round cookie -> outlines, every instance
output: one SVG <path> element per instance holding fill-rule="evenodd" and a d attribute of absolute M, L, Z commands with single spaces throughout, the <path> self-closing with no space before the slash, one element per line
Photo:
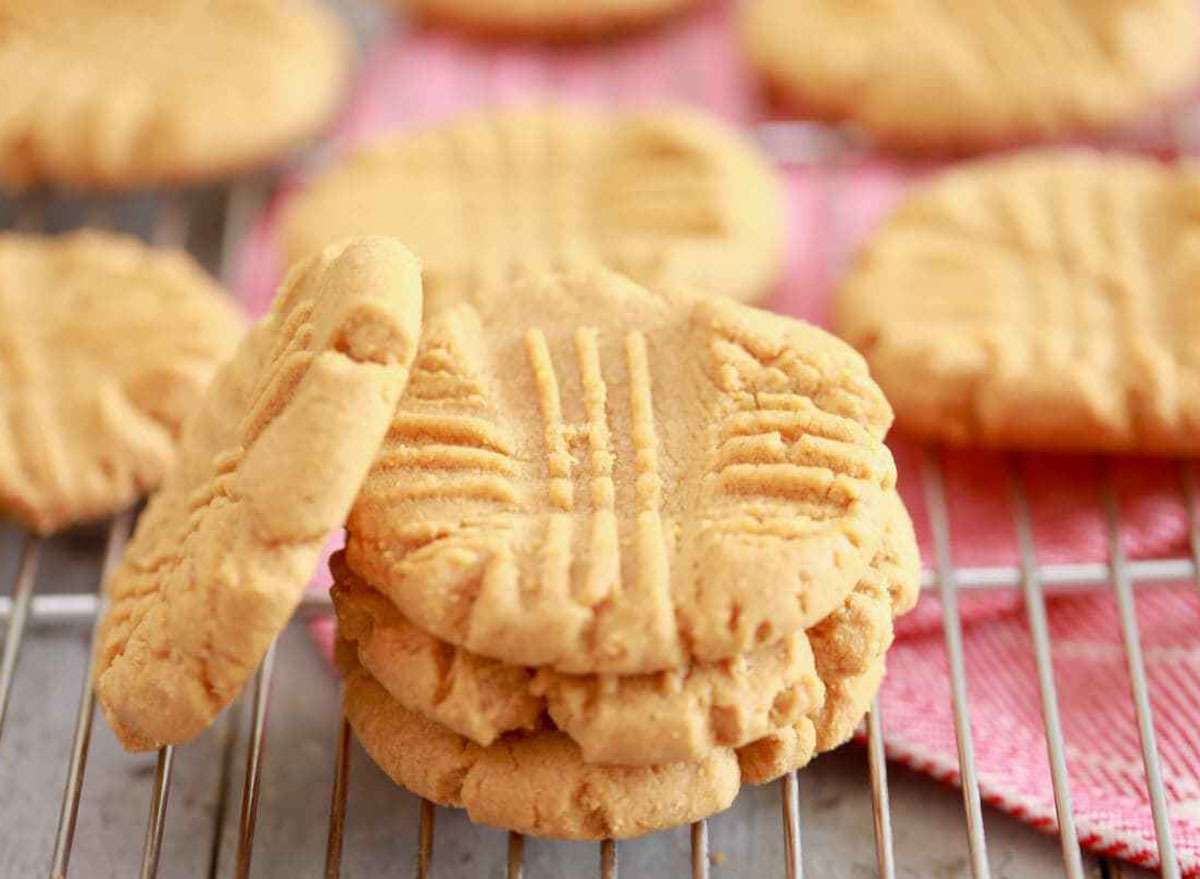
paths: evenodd
<path fill-rule="evenodd" d="M 509 730 L 534 729 L 545 707 L 555 725 L 580 746 L 584 762 L 614 765 L 642 765 L 699 760 L 718 747 L 740 747 L 796 725 L 822 730 L 821 741 L 831 748 L 846 718 L 853 718 L 847 736 L 863 713 L 846 682 L 873 670 L 883 657 L 892 638 L 892 618 L 910 610 L 918 593 L 919 561 L 911 523 L 897 494 L 893 491 L 882 544 L 870 570 L 841 607 L 812 629 L 769 646 L 720 663 L 696 663 L 684 670 L 632 677 L 564 675 L 544 670 L 534 680 L 523 667 L 502 665 L 445 644 L 403 619 L 391 603 L 350 571 L 340 554 L 331 561 L 340 637 L 363 667 L 404 707 L 485 746 Z M 825 682 L 838 689 L 834 699 L 825 699 Z"/>
<path fill-rule="evenodd" d="M 141 494 L 158 486 L 173 464 L 183 421 L 198 404 L 213 372 L 233 351 L 245 328 L 239 312 L 222 290 L 187 255 L 150 249 L 130 237 L 93 233 L 78 233 L 58 238 L 0 234 L 0 514 L 14 517 L 43 535 L 80 522 L 104 517 L 131 506 Z"/>
<path fill-rule="evenodd" d="M 739 790 L 739 768 L 732 751 L 716 750 L 698 764 L 680 763 L 651 767 L 602 767 L 583 763 L 578 747 L 564 734 L 548 731 L 508 736 L 484 748 L 402 707 L 364 670 L 351 666 L 344 680 L 344 709 L 352 728 L 372 759 L 399 785 L 441 805 L 465 808 L 473 821 L 526 834 L 572 840 L 624 839 L 692 822 L 726 809 Z"/>
<path fill-rule="evenodd" d="M 915 152 L 975 149 L 1012 141 L 1101 131 L 1128 121 L 1187 88 L 1200 66 L 1200 17 L 1192 0 L 1038 0 L 963 0 L 951 4 L 936 0 L 831 0 L 751 0 L 744 14 L 742 29 L 746 52 L 772 87 L 787 102 L 819 118 L 853 121 L 882 145 Z"/>
<path fill-rule="evenodd" d="M 866 244 L 836 296 L 836 326 L 841 335 L 864 352 L 905 430 L 924 438 L 955 444 L 1173 454 L 1200 453 L 1200 316 L 1194 291 L 1200 280 L 1200 239 L 1196 220 L 1200 181 L 1196 171 L 1147 159 L 1068 152 L 1026 153 L 961 167 L 914 192 Z"/>
<path fill-rule="evenodd" d="M 392 0 L 395 4 L 425 19 L 445 23 L 487 36 L 527 38 L 562 41 L 604 37 L 634 29 L 674 14 L 696 4 L 698 0 L 576 0 L 567 4 L 557 0 L 510 0 L 500 3 L 489 0 Z"/>
<path fill-rule="evenodd" d="M 372 238 L 335 246 L 293 268 L 268 313 L 219 371 L 184 432 L 178 464 L 142 516 L 120 566 L 105 585 L 108 602 L 97 637 L 95 667 L 97 700 L 125 748 L 141 750 L 184 742 L 198 734 L 241 689 L 296 606 L 332 532 L 340 528 L 377 450 L 407 379 L 421 326 L 420 266 L 409 252 L 389 239 Z"/>
<path fill-rule="evenodd" d="M 562 733 L 546 730 L 510 733 L 485 748 L 402 706 L 358 664 L 356 647 L 339 640 L 338 657 L 345 674 L 344 708 L 351 725 L 370 756 L 398 784 L 439 804 L 466 808 L 471 820 L 523 833 L 569 839 L 626 838 L 699 820 L 729 806 L 741 783 L 766 783 L 806 765 L 816 754 L 844 744 L 869 709 L 884 675 L 884 656 L 892 638 L 892 612 L 862 614 L 851 609 L 840 621 L 831 619 L 829 629 L 864 624 L 854 635 L 864 652 L 851 657 L 839 651 L 846 639 L 812 637 L 826 657 L 817 659 L 825 678 L 826 700 L 801 721 L 738 749 L 715 748 L 696 761 L 636 767 L 587 764 L 579 747 Z M 910 522 L 897 497 L 887 539 L 890 547 L 853 595 L 886 611 L 905 612 L 914 605 L 920 584 L 916 545 Z"/>
<path fill-rule="evenodd" d="M 339 18 L 316 0 L 124 0 L 5 0 L 0 8 L 0 80 L 6 84 L 0 115 L 0 183 L 15 187 L 47 183 L 108 187 L 172 183 L 214 178 L 258 164 L 308 138 L 326 121 L 342 94 L 350 63 L 349 36 Z"/>
<path fill-rule="evenodd" d="M 513 278 L 585 259 L 601 262 L 648 286 L 689 285 L 742 300 L 758 300 L 770 294 L 781 275 L 785 247 L 781 188 L 767 159 L 738 133 L 708 116 L 682 110 L 637 113 L 548 107 L 470 115 L 442 126 L 388 138 L 358 149 L 313 181 L 285 211 L 282 239 L 289 262 L 350 234 L 387 234 L 409 245 L 423 262 L 428 305 L 452 304 L 465 295 L 506 286 Z"/>
<path fill-rule="evenodd" d="M 733 657 L 812 626 L 841 604 L 866 571 L 881 539 L 886 498 L 895 481 L 894 463 L 882 440 L 892 417 L 886 401 L 855 352 L 820 329 L 715 297 L 648 291 L 609 271 L 594 268 L 517 283 L 504 295 L 440 312 L 427 321 L 411 384 L 348 522 L 347 562 L 417 626 L 442 640 L 514 665 L 549 666 L 568 673 L 640 674 Z"/>

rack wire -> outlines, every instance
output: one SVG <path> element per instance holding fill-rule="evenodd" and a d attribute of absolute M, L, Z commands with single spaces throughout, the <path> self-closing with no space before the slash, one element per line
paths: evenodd
<path fill-rule="evenodd" d="M 931 568 L 923 573 L 923 587 L 940 595 L 945 646 L 949 668 L 970 869 L 973 879 L 989 879 L 991 874 L 974 751 L 958 598 L 960 592 L 1010 586 L 1022 590 L 1034 658 L 1061 845 L 1064 877 L 1079 879 L 1086 875 L 1076 833 L 1050 646 L 1045 591 L 1110 587 L 1117 605 L 1142 751 L 1146 788 L 1152 808 L 1163 877 L 1180 879 L 1181 873 L 1172 836 L 1136 617 L 1135 586 L 1144 582 L 1200 582 L 1200 517 L 1196 468 L 1180 462 L 1180 488 L 1189 520 L 1190 557 L 1130 561 L 1121 546 L 1118 502 L 1109 468 L 1105 466 L 1101 498 L 1109 549 L 1109 563 L 1042 565 L 1036 558 L 1033 522 L 1019 455 L 1009 461 L 1009 498 L 1019 552 L 1017 566 L 955 567 L 941 460 L 936 450 L 925 450 L 920 464 L 934 549 Z M 0 597 L 0 617 L 6 624 L 0 667 L 0 745 L 23 640 L 30 622 L 91 624 L 94 645 L 95 623 L 103 603 L 98 587 L 121 556 L 134 520 L 128 512 L 110 521 L 96 593 L 36 595 L 37 577 L 44 542 L 31 534 L 24 537 L 18 569 L 9 596 Z M 248 745 L 242 775 L 233 875 L 241 879 L 250 876 L 267 739 L 275 651 L 273 647 L 254 678 Z M 49 877 L 67 879 L 88 759 L 95 708 L 90 659 L 78 701 Z M 878 875 L 883 879 L 897 877 L 882 718 L 877 699 L 866 720 L 866 741 Z M 341 868 L 350 782 L 352 731 L 342 719 L 332 757 L 334 767 L 324 867 L 326 879 L 339 879 Z M 158 752 L 138 874 L 144 879 L 158 876 L 176 749 L 168 747 Z M 237 184 L 228 194 L 219 264 L 222 280 L 230 279 L 234 248 L 269 191 L 263 180 Z M 222 750 L 209 861 L 211 876 L 216 874 L 235 766 L 241 706 L 240 700 L 217 722 L 223 724 Z M 778 782 L 784 853 L 780 874 L 790 879 L 803 879 L 804 868 L 798 775 L 792 771 Z M 169 194 L 160 202 L 151 241 L 160 246 L 183 246 L 188 240 L 190 217 L 182 202 Z M 420 879 L 432 874 L 437 810 L 432 803 L 421 801 L 415 874 Z M 691 877 L 705 879 L 710 876 L 709 823 L 701 820 L 690 827 Z M 506 876 L 521 879 L 525 874 L 525 839 L 512 832 L 507 836 Z M 618 879 L 620 845 L 610 840 L 598 844 L 597 859 L 600 879 Z M 21 202 L 15 227 L 28 231 L 41 230 L 44 219 L 41 199 Z M 309 596 L 300 607 L 301 620 L 330 615 L 328 596 Z M 775 124 L 762 141 L 784 159 L 792 148 Z M 103 203 L 87 213 L 87 225 L 105 227 L 112 219 Z"/>

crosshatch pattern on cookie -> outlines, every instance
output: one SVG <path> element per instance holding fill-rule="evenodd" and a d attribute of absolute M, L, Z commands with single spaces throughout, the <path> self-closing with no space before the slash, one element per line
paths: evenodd
<path fill-rule="evenodd" d="M 431 317 L 410 385 L 350 520 L 346 557 L 357 573 L 388 594 L 407 618 L 443 639 L 508 662 L 578 672 L 636 673 L 678 667 L 690 656 L 716 660 L 773 642 L 817 621 L 842 602 L 879 546 L 881 498 L 894 482 L 894 467 L 882 440 L 891 412 L 857 355 L 820 330 L 719 299 L 651 293 L 606 270 L 585 270 L 518 284 L 505 294 Z"/>
<path fill-rule="evenodd" d="M 157 487 L 172 466 L 184 420 L 201 400 L 209 378 L 236 346 L 245 328 L 241 316 L 218 285 L 185 255 L 157 252 L 125 236 L 78 233 L 60 238 L 0 235 L 0 510 L 43 533 L 113 513 L 133 504 L 142 493 Z"/>
<path fill-rule="evenodd" d="M 782 194 L 768 161 L 732 129 L 692 111 L 675 110 L 642 113 L 609 113 L 551 106 L 471 115 L 451 123 L 366 145 L 321 175 L 288 208 L 282 237 L 292 261 L 350 234 L 391 234 L 411 247 L 424 262 L 426 296 L 433 305 L 509 282 L 513 277 L 557 268 L 565 261 L 593 259 L 646 284 L 693 283 L 708 291 L 748 300 L 769 296 L 782 271 Z"/>
<path fill-rule="evenodd" d="M 754 0 L 744 13 L 743 38 L 750 57 L 784 100 L 819 116 L 852 119 L 885 144 L 915 150 L 977 147 L 1001 141 L 1095 131 L 1128 121 L 1186 88 L 1200 68 L 1200 17 L 1192 0 L 1147 0 L 1133 4 L 1116 0 L 986 0 L 898 2 L 871 0 L 821 0 L 801 6 L 787 0 Z"/>
<path fill-rule="evenodd" d="M 1195 221 L 1200 184 L 1193 170 L 1171 168 L 1151 160 L 1076 152 L 1048 152 L 984 162 L 954 172 L 913 194 L 865 247 L 838 293 L 838 330 L 865 353 L 906 429 L 924 436 L 960 443 L 1172 453 L 1200 452 L 1200 318 L 1193 289 L 1200 274 L 1200 242 Z"/>
<path fill-rule="evenodd" d="M 418 263 L 408 251 L 388 239 L 374 238 L 337 245 L 297 266 L 284 284 L 270 314 L 252 330 L 234 356 L 215 376 L 205 400 L 185 431 L 178 467 L 148 506 L 118 569 L 104 586 L 109 602 L 96 639 L 96 690 L 99 703 L 122 744 L 133 751 L 191 740 L 241 690 L 299 601 L 331 533 L 341 527 L 402 392 L 419 335 L 421 304 Z"/>

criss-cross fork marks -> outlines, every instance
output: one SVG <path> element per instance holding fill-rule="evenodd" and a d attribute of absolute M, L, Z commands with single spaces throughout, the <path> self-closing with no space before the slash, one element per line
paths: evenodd
<path fill-rule="evenodd" d="M 609 596 L 620 581 L 620 540 L 613 472 L 616 458 L 609 420 L 609 387 L 603 376 L 598 330 L 582 327 L 573 336 L 585 415 L 584 423 L 568 424 L 564 419 L 561 386 L 544 332 L 534 329 L 525 334 L 526 349 L 538 399 L 547 453 L 547 498 L 550 509 L 544 546 L 547 560 L 571 558 L 579 494 L 586 496 L 591 520 L 586 540 L 586 565 L 582 578 L 571 586 L 577 600 L 590 606 Z M 662 479 L 659 472 L 659 441 L 656 428 L 648 340 L 643 332 L 631 331 L 624 336 L 625 367 L 628 373 L 630 442 L 634 463 L 633 523 L 635 556 L 633 580 L 628 586 L 644 594 L 663 594 L 669 589 L 669 565 L 662 518 Z M 586 492 L 575 491 L 576 449 L 582 445 L 587 460 L 579 475 L 587 480 Z"/>
<path fill-rule="evenodd" d="M 441 212 L 433 226 L 445 225 L 475 243 L 464 263 L 458 251 L 436 246 L 439 257 L 430 260 L 431 284 L 460 281 L 468 289 L 487 289 L 516 277 L 551 270 L 562 264 L 600 262 L 647 281 L 668 248 L 685 240 L 716 238 L 729 232 L 722 208 L 719 179 L 704 151 L 673 130 L 629 123 L 612 132 L 590 116 L 531 113 L 501 114 L 489 119 L 468 119 L 411 147 L 410 166 L 423 172 L 416 184 L 431 193 L 424 210 Z"/>
<path fill-rule="evenodd" d="M 886 234 L 875 273 L 902 273 L 900 286 L 914 292 L 884 306 L 873 302 L 883 334 L 898 334 L 896 327 L 944 326 L 962 340 L 974 340 L 982 355 L 999 348 L 1007 369 L 992 368 L 980 379 L 983 390 L 1019 369 L 1018 379 L 1034 386 L 1044 375 L 1069 376 L 1080 389 L 1078 406 L 1123 432 L 1139 430 L 1139 419 L 1178 419 L 1186 401 L 1173 392 L 1189 364 L 1196 319 L 1187 291 L 1195 270 L 1186 237 L 1187 222 L 1174 215 L 1184 197 L 1166 171 L 1141 160 L 1096 160 L 1077 157 L 1017 163 L 996 170 L 990 179 L 960 180 L 951 188 L 929 194 L 917 208 L 902 211 Z"/>
<path fill-rule="evenodd" d="M 404 474 L 386 489 L 389 502 L 463 501 L 510 508 L 517 506 L 523 497 L 518 479 L 523 469 L 514 455 L 516 446 L 510 432 L 500 424 L 486 383 L 465 355 L 472 343 L 463 335 L 470 331 L 461 315 L 447 314 L 431 323 L 411 375 L 404 406 L 395 414 L 381 453 L 374 465 L 375 476 L 396 472 Z M 453 528 L 447 523 L 441 531 Z"/>
<path fill-rule="evenodd" d="M 964 81 L 962 88 L 969 93 L 980 93 L 979 81 L 995 85 L 991 92 L 1000 105 L 1028 117 L 1029 124 L 1051 129 L 1059 122 L 1058 114 L 1068 110 L 1086 121 L 1090 115 L 1104 112 L 1105 102 L 1086 104 L 1067 98 L 1088 93 L 1088 89 L 1142 89 L 1149 74 L 1132 65 L 1128 45 L 1120 39 L 1119 4 L 1068 3 L 1061 0 L 1015 0 L 975 2 L 932 1 L 925 10 L 927 20 L 939 22 L 954 43 L 974 47 L 969 64 L 961 61 L 964 56 L 947 57 L 946 73 Z"/>
<path fill-rule="evenodd" d="M 856 498 L 863 483 L 882 487 L 887 478 L 879 443 L 866 428 L 846 416 L 821 408 L 804 382 L 729 335 L 718 339 L 711 349 L 719 372 L 737 376 L 726 389 L 726 412 L 716 431 L 712 456 L 716 476 L 716 500 L 733 504 L 742 512 L 756 513 L 765 525 L 784 512 L 784 519 L 794 519 L 799 508 L 808 519 L 821 520 L 844 511 Z M 794 522 L 777 533 L 782 537 L 795 532 Z"/>

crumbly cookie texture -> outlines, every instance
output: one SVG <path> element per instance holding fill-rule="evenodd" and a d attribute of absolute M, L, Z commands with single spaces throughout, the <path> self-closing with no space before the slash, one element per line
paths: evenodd
<path fill-rule="evenodd" d="M 409 390 L 396 412 L 385 444 L 350 516 L 346 559 L 358 574 L 387 595 L 406 618 L 441 639 L 513 665 L 549 666 L 568 673 L 640 674 L 733 657 L 811 627 L 840 605 L 865 572 L 880 543 L 885 497 L 894 485 L 895 467 L 882 439 L 892 419 L 889 407 L 857 353 L 820 329 L 716 297 L 650 292 L 611 272 L 594 269 L 514 284 L 505 295 L 441 312 L 428 320 Z"/>
<path fill-rule="evenodd" d="M 421 300 L 419 266 L 411 253 L 388 239 L 374 238 L 334 246 L 294 268 L 282 287 L 269 315 L 251 331 L 231 361 L 218 371 L 201 406 L 185 427 L 178 465 L 144 512 L 120 567 L 105 585 L 109 604 L 101 624 L 96 649 L 96 691 L 102 709 L 124 747 L 137 751 L 186 741 L 198 734 L 243 686 L 294 609 L 331 533 L 341 526 L 377 450 L 407 379 L 420 330 Z"/>
<path fill-rule="evenodd" d="M 1200 453 L 1200 317 L 1195 292 L 1200 276 L 1200 239 L 1196 219 L 1200 198 L 1200 179 L 1195 170 L 1132 157 L 1108 157 L 1082 152 L 1037 152 L 965 166 L 916 191 L 867 243 L 837 294 L 838 332 L 864 352 L 907 432 L 951 444 L 1175 454 Z"/>
<path fill-rule="evenodd" d="M 357 662 L 362 649 L 343 640 L 338 643 L 338 660 L 346 675 L 344 703 L 347 718 L 370 755 L 396 783 L 440 804 L 465 807 L 473 820 L 520 832 L 575 839 L 624 838 L 704 818 L 728 806 L 741 783 L 765 783 L 806 765 L 817 753 L 837 747 L 848 739 L 869 709 L 884 674 L 884 657 L 892 639 L 892 615 L 912 609 L 919 590 L 919 561 L 911 523 L 897 495 L 890 494 L 883 549 L 843 610 L 810 634 L 827 697 L 800 721 L 735 750 L 719 746 L 692 760 L 648 766 L 597 766 L 587 762 L 581 749 L 565 734 L 549 730 L 509 733 L 484 748 L 399 703 Z"/>
<path fill-rule="evenodd" d="M 819 709 L 787 728 L 781 728 L 737 751 L 743 782 L 757 784 L 769 782 L 806 765 L 816 754 L 835 749 L 846 742 L 869 710 L 884 678 L 887 652 L 894 638 L 893 620 L 915 607 L 920 589 L 920 559 L 911 521 L 898 496 L 893 494 L 881 553 L 845 604 L 808 633 L 826 696 Z"/>
<path fill-rule="evenodd" d="M 351 572 L 339 555 L 332 561 L 340 637 L 357 652 L 358 661 L 402 706 L 485 746 L 509 730 L 533 729 L 546 708 L 553 723 L 580 746 L 584 762 L 614 765 L 651 765 L 681 761 L 697 762 L 715 748 L 742 746 L 797 726 L 821 731 L 820 741 L 833 748 L 863 716 L 855 694 L 865 687 L 870 699 L 883 671 L 880 661 L 892 638 L 892 616 L 907 612 L 915 601 L 919 571 L 915 539 L 903 505 L 892 492 L 882 544 L 871 568 L 841 607 L 812 629 L 745 655 L 715 663 L 696 663 L 685 669 L 631 677 L 562 674 L 543 669 L 533 681 L 529 670 L 485 660 L 433 638 L 402 618 L 390 602 Z M 880 665 L 872 681 L 858 687 L 856 679 Z M 825 682 L 838 690 L 827 702 Z"/>
<path fill-rule="evenodd" d="M 244 331 L 244 320 L 228 296 L 185 254 L 153 250 L 126 236 L 78 233 L 58 238 L 0 234 L 0 512 L 43 534 L 120 511 L 160 484 L 174 462 L 183 421 L 198 404 L 214 371 L 233 351 Z"/>
<path fill-rule="evenodd" d="M 489 745 L 505 732 L 537 728 L 545 707 L 531 691 L 532 672 L 524 667 L 507 665 L 475 655 L 434 638 L 405 619 L 388 599 L 352 573 L 339 552 L 330 560 L 334 581 L 332 595 L 338 621 L 338 637 L 356 651 L 356 659 L 368 674 L 380 682 L 401 705 L 481 745 Z"/>
<path fill-rule="evenodd" d="M 392 0 L 395 4 L 424 18 L 448 24 L 486 36 L 532 38 L 556 41 L 569 41 L 610 36 L 650 24 L 696 4 L 698 0 L 575 0 L 569 4 L 556 0 L 510 0 L 500 3 L 489 0 Z"/>
<path fill-rule="evenodd" d="M 818 117 L 853 120 L 883 145 L 916 152 L 975 149 L 1005 141 L 1056 137 L 1107 129 L 1130 120 L 1186 88 L 1200 68 L 1200 18 L 1192 0 L 1038 0 L 964 0 L 950 4 L 935 0 L 818 0 L 801 4 L 788 0 L 752 0 L 745 9 L 742 27 L 745 50 L 766 79 L 787 102 Z"/>
<path fill-rule="evenodd" d="M 465 808 L 473 821 L 536 836 L 578 840 L 618 839 L 632 837 L 692 822 L 728 808 L 739 790 L 739 768 L 731 750 L 714 751 L 699 764 L 680 763 L 651 767 L 605 767 L 584 764 L 577 746 L 564 734 L 548 731 L 506 737 L 483 748 L 403 707 L 360 667 L 351 667 L 345 677 L 344 710 L 356 734 L 372 759 L 400 786 L 442 805 Z"/>
<path fill-rule="evenodd" d="M 315 0 L 132 0 L 105 3 L 98 0 L 4 0 L 0 5 L 0 80 L 7 83 L 0 115 L 0 182 L 10 187 L 50 183 L 105 187 L 181 182 L 212 178 L 256 165 L 303 141 L 324 123 L 341 96 L 350 65 L 349 35 L 337 16 Z"/>
<path fill-rule="evenodd" d="M 409 245 L 424 263 L 427 307 L 485 290 L 502 296 L 511 279 L 583 260 L 597 261 L 648 286 L 682 284 L 749 302 L 771 294 L 782 272 L 784 231 L 781 189 L 767 158 L 733 129 L 704 115 L 680 109 L 638 113 L 547 107 L 474 114 L 441 126 L 369 144 L 331 167 L 290 204 L 284 216 L 282 242 L 291 262 L 349 234 L 389 234 Z"/>
<path fill-rule="evenodd" d="M 584 762 L 614 765 L 644 765 L 699 760 L 716 747 L 738 747 L 799 720 L 823 704 L 824 693 L 808 641 L 802 634 L 725 662 L 695 665 L 687 669 L 633 677 L 564 675 L 543 670 L 535 679 L 533 670 L 485 659 L 434 638 L 403 618 L 388 599 L 350 572 L 343 559 L 335 555 L 333 596 L 338 615 L 338 636 L 355 649 L 359 663 L 404 707 L 482 745 L 489 745 L 505 732 L 536 728 L 547 708 L 554 723 L 580 746 Z"/>

